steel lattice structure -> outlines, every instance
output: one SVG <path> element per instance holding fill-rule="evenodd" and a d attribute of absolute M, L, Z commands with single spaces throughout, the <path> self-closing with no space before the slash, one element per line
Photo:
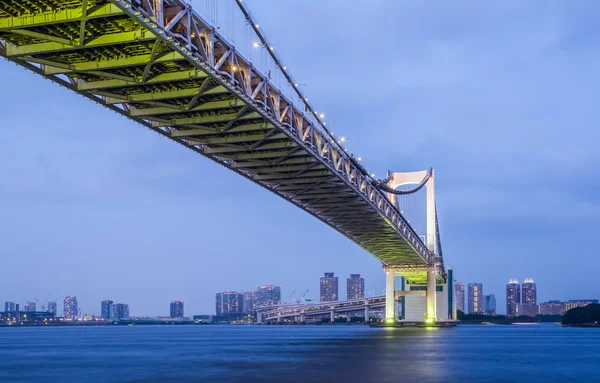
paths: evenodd
<path fill-rule="evenodd" d="M 316 113 L 305 106 L 295 105 L 212 27 L 181 0 L 0 0 L 0 55 L 104 106 L 196 152 L 213 160 L 285 199 L 327 224 L 356 243 L 388 266 L 431 265 L 435 262 L 435 258 L 374 179 L 309 114 Z M 404 276 L 415 282 L 427 280 L 424 272 L 407 272 Z"/>

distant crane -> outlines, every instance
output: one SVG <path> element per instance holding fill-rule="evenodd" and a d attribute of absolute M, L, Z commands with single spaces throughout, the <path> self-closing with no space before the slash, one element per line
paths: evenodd
<path fill-rule="evenodd" d="M 292 297 L 295 293 L 295 289 L 290 295 L 283 303 L 286 304 L 287 304 L 287 303 Z"/>
<path fill-rule="evenodd" d="M 310 289 L 306 289 L 306 290 L 303 294 L 296 302 L 296 303 L 300 303 L 304 297 L 305 297 L 309 290 Z"/>

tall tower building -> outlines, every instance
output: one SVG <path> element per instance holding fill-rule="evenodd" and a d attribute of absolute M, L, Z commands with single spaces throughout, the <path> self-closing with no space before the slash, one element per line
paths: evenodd
<path fill-rule="evenodd" d="M 488 294 L 490 295 L 485 295 L 485 313 L 488 315 L 496 315 L 496 301 L 495 294 Z"/>
<path fill-rule="evenodd" d="M 281 301 L 281 287 L 273 285 L 265 285 L 263 286 L 258 286 L 256 292 L 256 306 L 259 307 L 279 305 Z M 239 311 L 242 312 L 243 308 Z"/>
<path fill-rule="evenodd" d="M 364 298 L 364 289 L 365 291 L 364 282 L 364 278 L 359 274 L 351 274 L 347 279 L 347 299 L 357 299 Z"/>
<path fill-rule="evenodd" d="M 256 292 L 254 291 L 245 291 L 243 294 L 243 311 L 245 314 L 249 314 L 253 313 L 255 304 L 256 296 Z"/>
<path fill-rule="evenodd" d="M 323 277 L 320 278 L 320 301 L 322 302 L 335 301 L 339 301 L 338 286 L 338 277 L 335 277 L 333 272 L 326 272 Z"/>
<path fill-rule="evenodd" d="M 13 302 L 5 302 L 5 312 L 14 312 L 15 310 L 15 303 Z"/>
<path fill-rule="evenodd" d="M 117 321 L 125 319 L 129 317 L 129 306 L 128 304 L 118 303 L 113 303 L 110 307 L 111 312 L 110 319 L 112 321 Z"/>
<path fill-rule="evenodd" d="M 469 314 L 475 314 L 484 313 L 485 309 L 485 299 L 483 293 L 483 287 L 481 283 L 468 283 L 468 308 Z"/>
<path fill-rule="evenodd" d="M 507 285 L 506 290 L 506 316 L 513 316 L 517 315 L 516 308 L 517 310 L 517 305 L 521 303 L 521 296 L 520 285 L 516 279 L 511 279 Z"/>
<path fill-rule="evenodd" d="M 78 314 L 78 305 L 77 298 L 74 296 L 66 296 L 64 299 L 63 304 L 64 302 L 63 317 L 65 318 L 72 319 L 76 319 Z"/>
<path fill-rule="evenodd" d="M 48 302 L 47 305 L 47 312 L 55 316 L 56 316 L 57 312 L 57 302 Z"/>
<path fill-rule="evenodd" d="M 101 317 L 105 320 L 110 320 L 111 316 L 111 308 L 114 302 L 111 300 L 103 300 L 101 303 Z"/>
<path fill-rule="evenodd" d="M 36 310 L 36 303 L 34 302 L 27 301 L 24 306 L 24 312 L 35 312 Z"/>
<path fill-rule="evenodd" d="M 522 304 L 526 304 L 535 305 L 537 304 L 537 290 L 536 285 L 532 278 L 527 278 L 524 282 L 521 287 L 522 291 Z"/>
<path fill-rule="evenodd" d="M 454 285 L 455 296 L 456 306 L 456 310 L 465 313 L 465 297 L 464 286 L 464 282 L 456 282 L 455 280 Z"/>
<path fill-rule="evenodd" d="M 170 304 L 170 317 L 173 318 L 183 318 L 184 316 L 184 302 L 180 301 L 171 301 Z"/>
<path fill-rule="evenodd" d="M 243 294 L 235 292 L 225 292 L 221 293 L 216 293 L 216 315 L 235 314 L 239 314 L 243 312 Z"/>

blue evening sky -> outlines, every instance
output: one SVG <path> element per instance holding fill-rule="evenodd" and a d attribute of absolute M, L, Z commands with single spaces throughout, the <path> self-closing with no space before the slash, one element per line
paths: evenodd
<path fill-rule="evenodd" d="M 531 277 L 538 283 L 538 300 L 600 298 L 598 275 L 600 259 L 595 243 L 600 207 L 598 169 L 600 165 L 597 96 L 600 83 L 597 67 L 600 56 L 600 29 L 597 20 L 600 4 L 594 1 L 531 2 L 511 1 L 271 1 L 250 1 L 251 9 L 298 81 L 307 84 L 306 91 L 316 109 L 330 115 L 334 132 L 347 136 L 349 150 L 365 158 L 366 168 L 382 177 L 387 170 L 421 170 L 433 165 L 436 170 L 437 199 L 446 263 L 452 265 L 459 281 L 484 283 L 484 293 L 495 293 L 503 313 L 507 279 Z M 187 315 L 214 312 L 214 293 L 226 290 L 246 290 L 269 283 L 281 285 L 284 298 L 293 292 L 318 298 L 318 280 L 325 270 L 340 276 L 340 296 L 345 297 L 345 279 L 351 272 L 365 275 L 367 290 L 381 292 L 385 283 L 379 262 L 344 237 L 292 205 L 206 159 L 118 115 L 4 60 L 0 60 L 0 154 L 0 252 L 1 256 L 0 302 L 58 298 L 60 312 L 64 295 L 77 295 L 83 313 L 99 313 L 102 298 L 130 304 L 132 315 L 168 315 L 169 300 L 184 300 Z"/>

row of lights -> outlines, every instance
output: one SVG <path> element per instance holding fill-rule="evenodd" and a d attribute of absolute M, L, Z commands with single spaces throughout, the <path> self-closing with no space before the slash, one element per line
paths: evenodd
<path fill-rule="evenodd" d="M 326 122 L 321 121 L 326 117 L 324 113 L 317 114 L 315 110 L 314 112 L 318 117 L 320 122 L 325 126 L 326 126 Z M 263 45 L 258 42 L 254 41 L 253 46 L 254 48 L 258 48 Z M 343 142 L 347 141 L 345 137 L 340 137 L 339 141 L 343 143 Z M 260 28 L 260 24 L 254 24 L 255 28 L 258 29 Z M 288 67 L 284 66 L 279 66 L 283 69 L 282 70 L 286 71 Z M 293 83 L 294 87 L 297 88 L 299 87 L 299 83 Z M 235 66 L 232 68 L 235 73 L 237 71 L 237 67 Z M 371 172 L 371 177 L 375 179 L 375 174 Z M 274 50 L 274 49 L 273 45 L 268 48 L 272 51 Z M 310 100 L 306 97 L 303 101 L 307 102 Z M 362 161 L 362 157 L 358 157 L 357 159 L 358 161 Z M 343 148 L 345 149 L 343 150 L 347 152 L 347 148 Z M 238 0 L 240 3 L 244 0 Z"/>

